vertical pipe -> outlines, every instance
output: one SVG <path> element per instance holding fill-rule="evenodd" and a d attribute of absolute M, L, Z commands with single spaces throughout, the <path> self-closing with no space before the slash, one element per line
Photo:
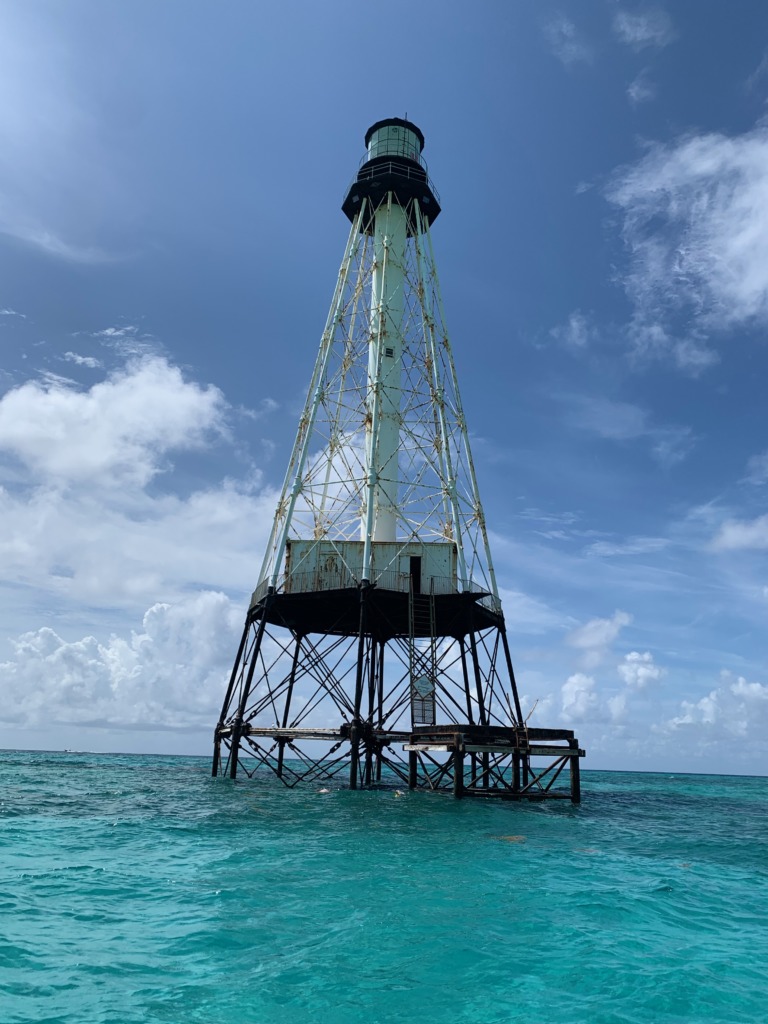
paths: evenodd
<path fill-rule="evenodd" d="M 366 610 L 368 587 L 365 581 L 360 588 L 360 608 L 359 631 L 353 714 L 353 718 L 350 728 L 350 789 L 357 789 L 358 785 L 359 752 L 360 740 L 360 718 L 365 671 Z"/>
<path fill-rule="evenodd" d="M 580 761 L 578 753 L 578 740 L 569 740 L 569 745 L 574 752 L 569 759 L 570 763 L 571 799 L 573 803 L 581 803 L 580 774 Z"/>
<path fill-rule="evenodd" d="M 378 429 L 368 448 L 368 470 L 374 472 L 376 480 L 373 496 L 373 540 L 393 542 L 396 538 L 398 494 L 398 456 L 400 437 L 400 421 L 402 360 L 405 265 L 407 240 L 407 215 L 390 192 L 386 201 L 376 210 L 374 220 L 374 260 L 372 277 L 371 320 L 368 373 L 368 385 L 371 407 L 378 401 Z"/>
<path fill-rule="evenodd" d="M 467 665 L 465 641 L 463 637 L 459 639 L 462 670 L 467 707 L 468 721 L 470 725 L 474 724 L 474 720 L 471 695 L 470 690 L 470 684 Z"/>
<path fill-rule="evenodd" d="M 303 636 L 296 633 L 295 640 L 295 644 L 283 714 L 281 722 L 281 727 L 286 729 L 288 721 L 298 662 Z M 284 758 L 285 740 L 281 739 L 278 745 L 278 765 L 277 772 L 278 778 L 282 779 Z"/>
<path fill-rule="evenodd" d="M 377 729 L 383 730 L 384 677 L 384 669 L 385 641 L 379 642 L 379 654 L 377 674 Z M 382 741 L 379 740 L 377 747 L 376 780 L 381 782 L 382 772 L 383 750 Z"/>
<path fill-rule="evenodd" d="M 474 637 L 474 633 L 469 632 L 470 650 L 474 672 L 477 698 L 480 721 L 479 725 L 487 725 L 482 681 L 476 644 Z"/>
<path fill-rule="evenodd" d="M 499 631 L 501 634 L 507 668 L 509 675 L 517 720 L 514 724 L 517 727 L 524 724 L 523 714 L 521 709 L 517 687 L 504 622 Z"/>
<path fill-rule="evenodd" d="M 418 767 L 418 755 L 416 751 L 411 750 L 409 752 L 409 770 L 408 775 L 409 783 L 409 789 L 414 790 L 417 788 Z"/>
<path fill-rule="evenodd" d="M 455 749 L 453 754 L 454 766 L 453 792 L 455 798 L 460 799 L 464 796 L 464 747 L 460 736 L 457 736 Z"/>

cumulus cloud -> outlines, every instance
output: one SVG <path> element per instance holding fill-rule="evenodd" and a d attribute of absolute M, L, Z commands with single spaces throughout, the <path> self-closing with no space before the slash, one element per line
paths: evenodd
<path fill-rule="evenodd" d="M 581 652 L 584 667 L 593 668 L 603 660 L 610 646 L 618 636 L 621 630 L 632 622 L 632 616 L 618 609 L 611 618 L 594 618 L 571 632 L 567 638 L 567 643 Z"/>
<path fill-rule="evenodd" d="M 573 22 L 563 14 L 559 14 L 550 20 L 543 28 L 553 53 L 567 68 L 579 63 L 591 63 L 594 57 L 594 52 L 592 47 L 578 30 Z"/>
<path fill-rule="evenodd" d="M 762 125 L 734 138 L 716 133 L 688 136 L 667 144 L 651 145 L 637 165 L 622 170 L 608 189 L 607 196 L 623 217 L 623 234 L 631 264 L 623 283 L 636 310 L 629 335 L 637 351 L 668 356 L 691 373 L 700 372 L 719 358 L 710 345 L 714 334 L 741 327 L 764 327 L 768 322 L 768 127 Z M 683 322 L 687 325 L 682 335 L 675 327 Z"/>
<path fill-rule="evenodd" d="M 0 712 L 0 722 L 22 726 L 72 724 L 143 729 L 185 729 L 211 726 L 220 707 L 227 676 L 242 626 L 243 612 L 221 593 L 203 592 L 173 604 L 154 604 L 144 615 L 141 630 L 131 632 L 129 639 L 113 636 L 103 644 L 91 635 L 69 643 L 48 626 L 25 634 L 12 642 L 13 658 L 0 664 L 4 700 Z"/>
<path fill-rule="evenodd" d="M 635 650 L 625 655 L 623 662 L 617 666 L 618 674 L 629 688 L 635 690 L 644 690 L 652 683 L 657 681 L 662 677 L 664 670 L 660 667 L 654 664 L 654 659 L 650 652 L 639 653 Z"/>
<path fill-rule="evenodd" d="M 226 404 L 219 389 L 186 381 L 179 369 L 160 357 L 148 357 L 134 361 L 86 391 L 76 390 L 71 381 L 50 375 L 42 382 L 29 381 L 5 394 L 0 400 L 0 451 L 15 456 L 31 473 L 67 483 L 98 482 L 101 486 L 144 485 L 163 468 L 163 459 L 169 451 L 200 448 L 212 432 L 225 432 Z"/>
<path fill-rule="evenodd" d="M 561 711 L 563 719 L 567 722 L 574 723 L 580 722 L 594 718 L 598 708 L 598 700 L 595 690 L 595 682 L 594 677 L 578 672 L 568 677 L 561 689 Z"/>
<path fill-rule="evenodd" d="M 679 714 L 666 721 L 662 727 L 662 731 L 675 732 L 692 728 L 703 730 L 705 743 L 721 742 L 725 737 L 738 737 L 756 741 L 762 744 L 768 722 L 768 686 L 754 682 L 749 682 L 742 676 L 734 678 L 730 672 L 721 672 L 721 685 L 713 689 L 697 701 L 682 701 Z"/>
<path fill-rule="evenodd" d="M 620 41 L 638 51 L 648 47 L 663 48 L 675 39 L 675 32 L 670 17 L 662 8 L 649 8 L 644 10 L 634 11 L 620 10 L 616 12 L 613 21 L 614 32 Z"/>
<path fill-rule="evenodd" d="M 181 492 L 173 461 L 179 452 L 204 454 L 215 447 L 221 456 L 235 457 L 228 435 L 229 406 L 218 389 L 191 381 L 163 357 L 150 356 L 130 361 L 87 390 L 62 380 L 29 381 L 0 397 L 0 557 L 6 594 L 12 588 L 3 616 L 5 628 L 19 631 L 53 611 L 84 622 L 106 608 L 134 615 L 157 600 L 174 601 L 199 588 L 246 593 L 255 585 L 259 556 L 274 514 L 276 496 L 238 447 L 239 480 L 215 479 L 190 489 L 188 474 Z"/>
<path fill-rule="evenodd" d="M 607 705 L 609 716 L 612 722 L 617 723 L 623 722 L 626 719 L 628 710 L 628 701 L 626 691 L 615 695 L 607 700 Z"/>

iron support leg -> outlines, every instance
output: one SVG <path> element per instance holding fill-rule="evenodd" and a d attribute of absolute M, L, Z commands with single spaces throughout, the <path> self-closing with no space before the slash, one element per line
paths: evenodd
<path fill-rule="evenodd" d="M 409 764 L 408 779 L 409 789 L 414 790 L 417 786 L 418 762 L 418 756 L 416 751 L 409 751 Z"/>
<path fill-rule="evenodd" d="M 578 740 L 570 740 L 569 746 L 576 751 L 570 758 L 571 799 L 573 803 L 580 803 L 581 799 L 580 778 L 580 760 L 578 754 Z"/>
<path fill-rule="evenodd" d="M 462 798 L 464 794 L 464 750 L 460 740 L 458 740 L 456 746 L 453 756 L 454 760 L 454 770 L 453 789 L 454 797 L 458 799 Z"/>

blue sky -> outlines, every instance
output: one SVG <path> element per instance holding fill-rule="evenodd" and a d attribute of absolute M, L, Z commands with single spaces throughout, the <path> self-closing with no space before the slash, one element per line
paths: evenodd
<path fill-rule="evenodd" d="M 768 313 L 768 9 L 762 0 L 740 0 L 737 17 L 719 0 L 649 4 L 621 0 L 389 3 L 386 10 L 357 3 L 51 2 L 0 4 L 0 602 L 0 745 L 206 753 L 349 229 L 339 203 L 363 153 L 363 134 L 375 119 L 408 114 L 426 133 L 425 156 L 444 205 L 433 239 L 523 701 L 539 724 L 572 726 L 589 750 L 588 767 L 765 773 L 768 679 L 764 626 L 768 609 L 768 442 L 764 394 Z"/>

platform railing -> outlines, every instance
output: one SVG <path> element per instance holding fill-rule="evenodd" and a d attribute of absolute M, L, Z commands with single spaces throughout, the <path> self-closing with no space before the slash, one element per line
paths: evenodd
<path fill-rule="evenodd" d="M 277 579 L 276 592 L 287 594 L 309 593 L 356 588 L 360 585 L 361 572 L 345 567 L 339 570 L 320 570 L 284 573 Z M 423 592 L 427 594 L 444 595 L 464 592 L 483 595 L 480 603 L 496 611 L 500 610 L 493 595 L 475 581 L 463 580 L 450 576 L 430 576 L 422 580 Z M 375 571 L 373 583 L 377 589 L 405 593 L 409 593 L 411 577 L 409 573 L 392 570 Z M 269 580 L 263 580 L 252 594 L 251 606 L 255 605 L 267 595 Z"/>
<path fill-rule="evenodd" d="M 422 159 L 419 166 L 410 167 L 403 159 L 395 159 L 388 161 L 378 160 L 371 164 L 366 156 L 361 163 L 358 175 L 354 178 L 345 192 L 345 196 L 349 193 L 355 183 L 367 180 L 374 180 L 379 177 L 394 176 L 427 184 L 436 201 L 440 204 L 440 197 L 427 171 L 426 165 Z"/>

